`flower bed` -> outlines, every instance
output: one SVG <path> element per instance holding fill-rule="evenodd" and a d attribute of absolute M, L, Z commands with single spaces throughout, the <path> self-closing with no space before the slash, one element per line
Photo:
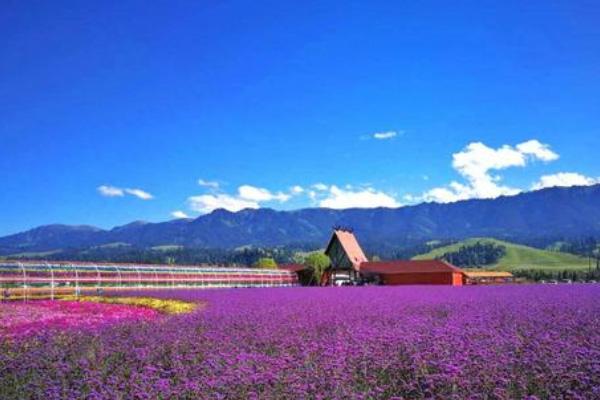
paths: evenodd
<path fill-rule="evenodd" d="M 101 304 L 88 302 L 56 301 L 41 300 L 25 302 L 6 302 L 0 303 L 0 338 L 24 338 L 42 332 L 73 329 L 88 330 L 124 321 L 130 321 L 149 320 L 157 316 L 157 312 L 150 309 L 121 305 Z"/>
<path fill-rule="evenodd" d="M 132 297 L 110 296 L 61 296 L 60 300 L 88 302 L 112 304 L 118 304 L 150 308 L 168 314 L 178 314 L 189 313 L 199 306 L 196 302 L 189 302 L 173 299 L 159 299 L 148 297 Z"/>
<path fill-rule="evenodd" d="M 281 398 L 363 399 L 416 398 L 472 399 L 547 398 L 600 398 L 600 285 L 551 285 L 541 286 L 466 287 L 390 287 L 255 289 L 200 291 L 150 291 L 138 295 L 207 303 L 206 308 L 187 314 L 175 315 L 136 325 L 116 325 L 95 334 L 49 336 L 31 343 L 5 343 L 0 346 L 0 398 L 197 398 L 260 399 Z"/>

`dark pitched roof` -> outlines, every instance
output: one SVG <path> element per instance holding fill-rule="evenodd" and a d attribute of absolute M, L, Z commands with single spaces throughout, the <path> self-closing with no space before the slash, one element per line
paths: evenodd
<path fill-rule="evenodd" d="M 444 261 L 438 260 L 398 260 L 394 261 L 364 262 L 360 264 L 360 271 L 369 273 L 386 274 L 419 273 L 453 272 L 459 273 L 463 273 L 463 271 L 456 267 Z"/>

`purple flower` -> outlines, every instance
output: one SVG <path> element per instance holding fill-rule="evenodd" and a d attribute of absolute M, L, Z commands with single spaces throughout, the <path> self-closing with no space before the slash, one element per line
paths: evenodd
<path fill-rule="evenodd" d="M 286 288 L 223 290 L 176 290 L 133 292 L 125 294 L 203 302 L 207 305 L 189 314 L 122 320 L 117 323 L 91 325 L 86 329 L 38 329 L 25 339 L 0 342 L 0 398 L 110 398 L 337 399 L 446 398 L 450 399 L 569 398 L 598 398 L 600 380 L 600 285 L 534 286 L 466 287 L 461 288 L 437 287 Z M 0 322 L 7 315 L 3 303 L 0 307 Z"/>

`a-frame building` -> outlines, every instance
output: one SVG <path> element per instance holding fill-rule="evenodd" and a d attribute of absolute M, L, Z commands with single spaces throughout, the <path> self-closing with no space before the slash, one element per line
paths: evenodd
<path fill-rule="evenodd" d="M 337 279 L 346 279 L 353 281 L 357 279 L 360 265 L 368 260 L 358 242 L 352 230 L 341 228 L 335 228 L 331 238 L 326 248 L 325 253 L 331 260 L 331 267 L 327 277 L 329 282 L 333 282 Z"/>

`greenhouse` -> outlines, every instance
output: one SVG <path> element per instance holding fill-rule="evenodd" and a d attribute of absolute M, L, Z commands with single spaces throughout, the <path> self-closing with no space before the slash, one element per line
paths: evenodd
<path fill-rule="evenodd" d="M 209 288 L 222 287 L 268 287 L 297 285 L 298 281 L 296 273 L 290 271 L 275 269 L 259 269 L 206 266 L 193 266 L 93 263 L 2 262 L 1 262 L 0 263 L 0 289 L 4 298 L 12 295 L 55 294 L 81 293 L 85 291 L 126 290 L 157 288 L 178 288 L 201 287 Z"/>

